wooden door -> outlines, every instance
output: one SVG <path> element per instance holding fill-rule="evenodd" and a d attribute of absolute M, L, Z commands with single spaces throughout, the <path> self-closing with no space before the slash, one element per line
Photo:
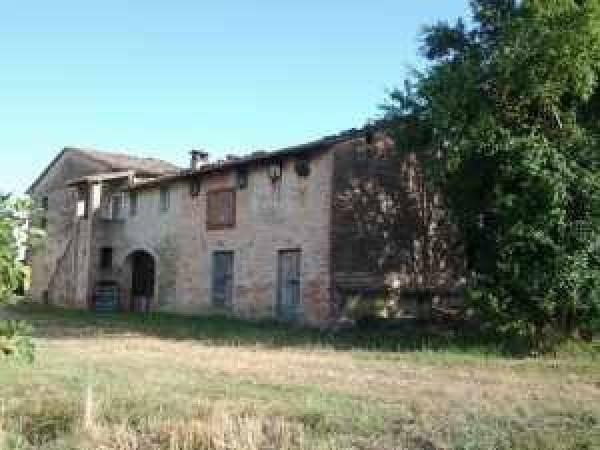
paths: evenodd
<path fill-rule="evenodd" d="M 301 311 L 301 252 L 298 250 L 286 250 L 279 252 L 278 259 L 277 308 L 277 315 L 281 320 L 288 321 L 295 321 L 299 318 Z"/>
<path fill-rule="evenodd" d="M 234 253 L 229 251 L 224 252 L 215 252 L 213 255 L 213 275 L 212 298 L 213 306 L 231 308 L 233 305 L 234 257 Z"/>

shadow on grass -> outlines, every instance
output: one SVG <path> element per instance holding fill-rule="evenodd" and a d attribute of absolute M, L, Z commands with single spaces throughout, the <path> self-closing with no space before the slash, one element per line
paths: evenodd
<path fill-rule="evenodd" d="M 519 352 L 513 343 L 502 342 L 492 336 L 477 335 L 464 329 L 433 333 L 416 324 L 409 322 L 386 328 L 357 328 L 334 332 L 303 328 L 271 321 L 252 322 L 219 315 L 190 317 L 163 313 L 145 315 L 121 313 L 115 314 L 97 314 L 92 312 L 53 308 L 34 304 L 23 303 L 4 308 L 4 316 L 24 319 L 34 324 L 35 336 L 53 339 L 76 338 L 116 337 L 125 334 L 137 334 L 174 340 L 194 340 L 208 345 L 229 346 L 260 346 L 270 348 L 285 348 L 296 347 L 312 349 L 358 350 L 374 352 L 441 351 L 482 356 L 518 356 Z"/>

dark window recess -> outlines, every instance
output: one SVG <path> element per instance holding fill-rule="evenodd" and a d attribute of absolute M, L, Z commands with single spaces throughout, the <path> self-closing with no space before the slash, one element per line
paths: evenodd
<path fill-rule="evenodd" d="M 101 250 L 101 259 L 100 264 L 102 269 L 110 269 L 112 268 L 113 258 L 113 249 L 110 247 L 103 247 Z"/>
<path fill-rule="evenodd" d="M 129 206 L 130 216 L 133 216 L 132 217 L 137 215 L 138 205 L 138 196 L 137 192 L 133 191 L 129 193 Z"/>
<path fill-rule="evenodd" d="M 31 246 L 27 246 L 25 252 L 24 261 L 25 265 L 31 265 L 32 261 L 33 253 L 33 248 L 32 250 Z"/>
<path fill-rule="evenodd" d="M 48 290 L 44 290 L 42 294 L 42 300 L 44 305 L 49 305 L 50 303 L 49 292 Z"/>
<path fill-rule="evenodd" d="M 243 190 L 247 188 L 248 186 L 248 169 L 246 168 L 241 168 L 237 170 L 236 175 L 236 181 L 237 187 L 239 190 Z"/>
<path fill-rule="evenodd" d="M 270 179 L 273 183 L 280 181 L 280 180 L 282 176 L 283 169 L 283 165 L 281 161 L 273 161 L 268 165 L 267 170 L 268 175 Z"/>
<path fill-rule="evenodd" d="M 170 204 L 170 191 L 168 187 L 161 187 L 160 192 L 160 210 L 161 212 L 165 212 L 169 210 Z"/>
<path fill-rule="evenodd" d="M 197 177 L 190 180 L 190 185 L 189 183 L 190 191 L 190 195 L 194 197 L 196 197 L 200 194 L 201 188 L 201 183 L 200 178 Z"/>
<path fill-rule="evenodd" d="M 39 227 L 44 230 L 47 229 L 48 224 L 47 215 L 46 215 L 49 209 L 49 199 L 47 196 L 43 196 L 41 200 L 41 208 L 42 210 L 39 219 L 38 224 L 39 222 Z"/>
<path fill-rule="evenodd" d="M 213 253 L 212 302 L 214 307 L 224 307 L 231 308 L 233 304 L 234 263 L 234 253 L 230 251 L 221 251 Z"/>
<path fill-rule="evenodd" d="M 309 160 L 305 158 L 301 158 L 297 160 L 296 159 L 294 167 L 296 174 L 301 177 L 307 177 L 310 175 L 311 171 L 311 167 L 310 160 Z"/>
<path fill-rule="evenodd" d="M 207 192 L 207 209 L 206 213 L 207 227 L 208 230 L 215 230 L 235 227 L 236 215 L 236 193 L 235 189 L 221 189 Z"/>
<path fill-rule="evenodd" d="M 121 217 L 122 201 L 122 196 L 120 195 L 114 195 L 111 199 L 111 218 L 114 220 L 120 219 Z"/>

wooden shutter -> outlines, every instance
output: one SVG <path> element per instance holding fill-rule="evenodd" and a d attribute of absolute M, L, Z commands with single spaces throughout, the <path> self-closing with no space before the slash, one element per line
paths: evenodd
<path fill-rule="evenodd" d="M 209 230 L 213 230 L 234 227 L 236 219 L 236 198 L 234 189 L 223 189 L 219 190 L 209 191 L 207 194 L 207 212 L 206 210 L 207 227 Z"/>

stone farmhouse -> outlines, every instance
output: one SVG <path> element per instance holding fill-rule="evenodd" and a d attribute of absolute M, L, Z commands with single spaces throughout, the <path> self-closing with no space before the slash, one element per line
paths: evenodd
<path fill-rule="evenodd" d="M 190 167 L 181 168 L 160 160 L 69 147 L 62 150 L 27 191 L 41 211 L 38 223 L 48 233 L 44 244 L 33 251 L 29 260 L 32 267 L 31 296 L 39 301 L 63 307 L 107 311 L 159 311 L 186 314 L 204 314 L 219 311 L 250 319 L 271 318 L 313 326 L 326 326 L 339 317 L 346 297 L 351 293 L 384 288 L 386 274 L 378 273 L 364 253 L 366 247 L 347 212 L 337 206 L 336 198 L 352 188 L 352 180 L 376 178 L 390 181 L 402 175 L 385 162 L 394 145 L 383 129 L 371 126 L 273 152 L 258 152 L 242 157 L 231 156 L 219 161 L 209 161 L 209 154 L 192 150 Z"/>

